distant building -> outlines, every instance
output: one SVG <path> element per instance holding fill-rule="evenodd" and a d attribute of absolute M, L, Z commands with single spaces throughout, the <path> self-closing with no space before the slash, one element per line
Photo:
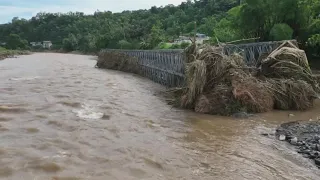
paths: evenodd
<path fill-rule="evenodd" d="M 188 43 L 192 43 L 192 40 L 191 42 L 190 37 L 184 36 L 179 36 L 179 38 L 175 40 L 174 39 L 174 44 Z"/>
<path fill-rule="evenodd" d="M 174 44 L 188 43 L 192 43 L 191 39 L 193 39 L 193 37 L 183 36 L 179 36 L 179 38 L 174 41 Z M 196 36 L 196 43 L 199 44 L 203 44 L 204 42 L 205 41 L 210 39 L 211 38 L 204 34 L 197 33 Z"/>
<path fill-rule="evenodd" d="M 50 41 L 45 41 L 41 42 L 30 42 L 30 44 L 32 47 L 41 46 L 42 46 L 42 48 L 46 49 L 50 49 L 52 45 L 52 42 Z"/>
<path fill-rule="evenodd" d="M 38 46 L 42 46 L 42 43 L 40 42 L 30 42 L 30 45 L 33 47 Z"/>
<path fill-rule="evenodd" d="M 210 39 L 210 37 L 206 36 L 208 35 L 202 34 L 197 33 L 196 36 L 196 42 L 199 44 L 203 44 L 205 40 L 206 41 Z"/>
<path fill-rule="evenodd" d="M 52 45 L 53 45 L 51 41 L 43 41 L 43 48 L 48 49 L 50 49 Z"/>

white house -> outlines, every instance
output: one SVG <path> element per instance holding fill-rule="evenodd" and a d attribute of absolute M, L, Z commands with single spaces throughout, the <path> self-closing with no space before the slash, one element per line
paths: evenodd
<path fill-rule="evenodd" d="M 210 37 L 206 36 L 208 35 L 202 34 L 197 33 L 196 36 L 196 43 L 199 44 L 203 44 L 204 42 L 205 41 L 210 39 Z"/>
<path fill-rule="evenodd" d="M 188 43 L 192 43 L 191 39 L 193 39 L 193 37 L 183 36 L 179 36 L 179 38 L 174 41 L 174 44 Z M 205 40 L 209 40 L 211 38 L 204 34 L 197 33 L 196 36 L 196 43 L 199 44 L 203 44 Z"/>
<path fill-rule="evenodd" d="M 50 41 L 43 41 L 43 48 L 50 49 L 52 45 L 52 42 Z"/>
<path fill-rule="evenodd" d="M 37 46 L 41 46 L 45 49 L 50 49 L 52 45 L 52 42 L 50 41 L 44 41 L 42 42 L 30 42 L 31 46 L 33 47 Z"/>
<path fill-rule="evenodd" d="M 42 43 L 40 42 L 30 42 L 31 46 L 34 46 L 32 47 L 37 46 L 42 46 Z"/>
<path fill-rule="evenodd" d="M 179 38 L 175 40 L 174 39 L 174 44 L 188 43 L 192 43 L 192 40 L 191 42 L 190 37 L 184 36 L 179 36 Z"/>

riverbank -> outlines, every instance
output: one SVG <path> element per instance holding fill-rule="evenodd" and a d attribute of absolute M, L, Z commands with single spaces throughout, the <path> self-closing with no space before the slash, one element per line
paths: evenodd
<path fill-rule="evenodd" d="M 0 60 L 2 60 L 8 58 L 12 58 L 19 55 L 28 55 L 32 53 L 30 51 L 22 50 L 14 50 L 0 49 Z"/>
<path fill-rule="evenodd" d="M 48 49 L 34 50 L 35 49 L 31 50 L 32 52 L 37 53 L 55 53 L 68 54 L 83 55 L 88 55 L 97 56 L 98 54 L 98 52 L 90 52 L 74 51 L 66 51 L 62 49 L 50 50 Z"/>
<path fill-rule="evenodd" d="M 297 152 L 306 158 L 312 159 L 317 167 L 320 168 L 320 117 L 319 117 L 314 122 L 311 118 L 310 121 L 304 122 L 306 121 L 298 121 L 286 123 L 282 124 L 276 131 L 276 136 L 277 136 L 279 140 L 288 142 L 292 145 L 296 147 Z"/>

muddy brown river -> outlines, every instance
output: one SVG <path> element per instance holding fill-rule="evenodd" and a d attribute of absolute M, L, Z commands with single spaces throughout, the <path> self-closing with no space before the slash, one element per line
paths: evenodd
<path fill-rule="evenodd" d="M 216 116 L 203 115 L 172 108 L 157 94 L 165 88 L 139 76 L 115 71 L 95 69 L 95 58 L 91 56 L 40 53 L 27 56 L 0 61 L 0 179 L 15 180 L 168 180 L 311 180 L 320 180 L 320 171 L 314 166 L 313 162 L 298 155 L 292 147 L 271 137 L 262 136 L 261 133 L 273 133 L 277 125 L 286 121 L 316 119 L 320 114 L 320 102 L 316 108 L 306 112 L 275 112 L 262 114 L 251 119 L 242 120 Z M 294 113 L 295 117 L 289 117 L 288 113 Z"/>

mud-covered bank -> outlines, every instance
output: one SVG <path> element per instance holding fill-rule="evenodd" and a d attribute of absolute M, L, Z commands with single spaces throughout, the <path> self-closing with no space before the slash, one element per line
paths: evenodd
<path fill-rule="evenodd" d="M 282 124 L 276 131 L 276 134 L 279 140 L 289 142 L 291 145 L 296 146 L 296 149 L 298 153 L 303 155 L 303 157 L 308 158 L 314 160 L 315 165 L 319 168 L 320 168 L 320 118 L 316 118 L 319 119 L 315 121 L 311 120 L 306 122 L 300 121 L 291 122 Z"/>

